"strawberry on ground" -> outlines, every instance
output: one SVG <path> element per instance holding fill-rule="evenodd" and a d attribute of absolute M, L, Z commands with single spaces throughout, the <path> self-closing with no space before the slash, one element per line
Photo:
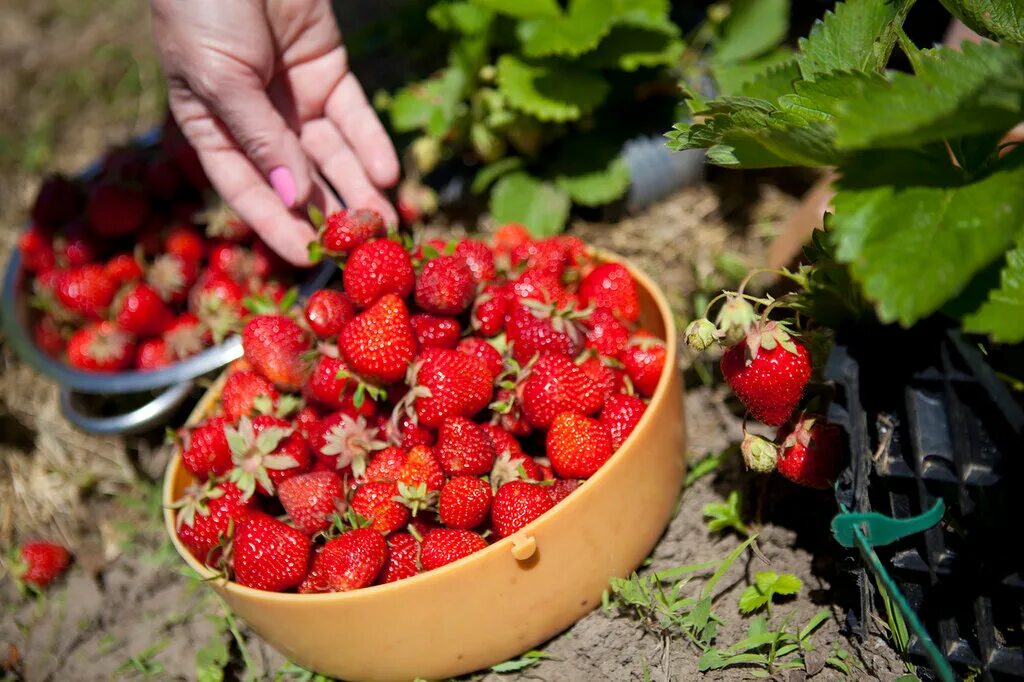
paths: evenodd
<path fill-rule="evenodd" d="M 427 571 L 435 569 L 468 556 L 487 547 L 487 542 L 479 535 L 468 530 L 464 530 L 444 528 L 436 528 L 424 535 L 420 550 L 420 557 L 423 570 Z"/>
<path fill-rule="evenodd" d="M 239 525 L 234 538 L 233 566 L 235 579 L 241 585 L 257 589 L 280 592 L 297 586 L 306 578 L 311 549 L 311 539 L 300 531 L 285 524 L 264 513 L 254 511 L 249 513 Z"/>
<path fill-rule="evenodd" d="M 68 566 L 71 556 L 67 549 L 60 544 L 47 540 L 37 539 L 27 541 L 21 544 L 15 557 L 11 563 L 10 570 L 12 576 L 16 582 L 38 589 L 44 588 L 58 578 Z"/>
<path fill-rule="evenodd" d="M 442 523 L 449 528 L 462 529 L 471 529 L 481 525 L 485 521 L 490 510 L 492 495 L 490 485 L 482 479 L 474 476 L 455 476 L 450 479 L 441 490 L 438 501 L 438 512 Z"/>
<path fill-rule="evenodd" d="M 335 538 L 327 541 L 314 558 L 308 575 L 299 587 L 299 593 L 345 592 L 372 585 L 387 563 L 389 553 L 388 544 L 380 533 L 369 528 L 360 528 L 348 531 Z"/>
<path fill-rule="evenodd" d="M 550 509 L 554 504 L 546 488 L 537 484 L 524 481 L 511 481 L 500 487 L 494 497 L 491 510 L 492 524 L 496 538 L 504 538 L 516 532 Z"/>
<path fill-rule="evenodd" d="M 587 478 L 594 474 L 611 456 L 614 451 L 608 426 L 594 419 L 571 412 L 562 412 L 556 416 L 547 435 L 546 452 L 555 473 L 561 478 Z"/>
<path fill-rule="evenodd" d="M 343 512 L 346 507 L 342 480 L 337 473 L 330 471 L 321 471 L 296 475 L 281 482 L 277 489 L 278 498 L 296 528 L 308 535 L 312 535 L 329 527 L 334 514 Z"/>
<path fill-rule="evenodd" d="M 828 423 L 821 417 L 801 416 L 796 422 L 781 430 L 777 438 L 779 445 L 779 452 L 776 465 L 778 472 L 791 481 L 811 488 L 826 489 L 832 486 L 838 476 L 842 462 L 841 430 L 837 425 Z"/>
<path fill-rule="evenodd" d="M 776 322 L 757 323 L 750 331 L 745 341 L 728 349 L 721 359 L 721 372 L 736 395 L 755 419 L 771 426 L 779 426 L 788 419 L 799 402 L 811 374 L 810 361 L 805 347 Z"/>

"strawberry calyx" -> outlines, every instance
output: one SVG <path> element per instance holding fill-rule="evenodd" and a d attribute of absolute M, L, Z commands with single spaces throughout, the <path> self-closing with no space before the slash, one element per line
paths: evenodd
<path fill-rule="evenodd" d="M 266 394 L 260 394 L 253 399 L 252 404 L 256 412 L 261 415 L 271 416 L 282 419 L 286 418 L 303 407 L 304 401 L 297 396 L 290 394 L 281 395 L 277 400 L 276 404 L 270 396 Z"/>
<path fill-rule="evenodd" d="M 811 444 L 812 436 L 812 431 L 819 417 L 801 415 L 794 421 L 794 427 L 779 446 L 785 451 L 797 445 L 801 445 L 806 447 Z"/>
<path fill-rule="evenodd" d="M 235 305 L 225 300 L 212 290 L 199 293 L 196 311 L 196 315 L 211 334 L 215 343 L 220 344 L 231 334 L 240 331 L 241 325 L 241 318 Z"/>
<path fill-rule="evenodd" d="M 88 347 L 89 356 L 94 360 L 101 363 L 113 359 L 122 357 L 127 347 L 131 342 L 131 337 L 128 333 L 114 329 L 102 331 L 97 331 L 89 342 Z"/>
<path fill-rule="evenodd" d="M 554 331 L 564 334 L 570 338 L 574 344 L 581 345 L 585 336 L 586 328 L 582 321 L 589 317 L 596 308 L 592 305 L 579 310 L 571 299 L 560 306 L 558 302 L 548 303 L 534 299 L 525 299 L 520 302 L 538 319 L 548 319 Z"/>
<path fill-rule="evenodd" d="M 380 402 L 387 399 L 387 390 L 368 382 L 361 377 L 344 368 L 338 370 L 335 379 L 344 379 L 353 381 L 356 385 L 352 397 L 352 404 L 357 410 L 363 407 L 367 394 L 372 400 Z M 338 353 L 335 347 L 335 353 Z"/>
<path fill-rule="evenodd" d="M 364 416 L 354 418 L 346 414 L 342 414 L 340 423 L 333 425 L 324 437 L 325 444 L 320 450 L 323 455 L 336 457 L 336 468 L 340 470 L 348 466 L 352 466 L 352 472 L 356 479 L 362 479 L 371 453 L 388 447 L 388 442 L 378 439 L 379 429 L 368 425 Z"/>
<path fill-rule="evenodd" d="M 255 494 L 257 482 L 269 495 L 274 493 L 274 485 L 267 470 L 282 470 L 298 467 L 300 463 L 290 455 L 273 455 L 280 442 L 291 435 L 294 429 L 272 426 L 265 428 L 256 436 L 251 420 L 245 415 L 240 420 L 237 428 L 225 425 L 224 430 L 235 466 L 229 475 L 229 480 L 237 485 L 242 494 L 242 500 L 248 500 Z"/>
<path fill-rule="evenodd" d="M 335 511 L 331 517 L 331 523 L 328 528 L 318 533 L 317 536 L 327 539 L 331 539 L 346 532 L 353 530 L 372 527 L 373 523 L 372 519 L 366 518 L 354 511 L 351 507 L 347 507 L 344 511 Z"/>
<path fill-rule="evenodd" d="M 439 494 L 434 490 L 428 490 L 426 482 L 421 482 L 412 486 L 399 480 L 397 483 L 399 494 L 393 497 L 393 500 L 402 504 L 409 508 L 412 516 L 415 517 L 419 511 L 424 510 L 435 509 Z"/>
<path fill-rule="evenodd" d="M 521 390 L 523 385 L 529 377 L 539 357 L 539 353 L 535 355 L 523 366 L 513 358 L 510 353 L 506 353 L 504 360 L 504 369 L 495 379 L 495 386 L 499 389 L 498 394 L 499 398 L 490 404 L 489 408 L 498 415 L 509 415 L 521 400 Z"/>
<path fill-rule="evenodd" d="M 277 314 L 290 315 L 295 304 L 298 298 L 298 288 L 292 287 L 285 292 L 280 301 L 276 301 L 268 295 L 264 294 L 246 296 L 243 300 L 243 305 L 245 309 L 254 315 L 273 315 Z"/>
<path fill-rule="evenodd" d="M 761 349 L 771 350 L 777 347 L 781 347 L 788 352 L 794 354 L 798 352 L 787 323 L 783 321 L 769 320 L 771 321 L 760 321 L 753 324 L 744 341 L 746 348 L 746 365 L 752 363 L 757 357 Z"/>
<path fill-rule="evenodd" d="M 146 281 L 158 294 L 164 301 L 168 301 L 176 295 L 184 291 L 187 281 L 183 263 L 179 257 L 172 254 L 164 254 L 157 257 L 147 272 Z"/>
<path fill-rule="evenodd" d="M 170 508 L 177 510 L 176 521 L 176 527 L 179 531 L 183 525 L 193 527 L 196 515 L 207 516 L 211 513 L 208 504 L 211 500 L 219 498 L 224 494 L 224 490 L 216 485 L 214 480 L 209 480 L 201 484 L 196 483 L 187 487 L 182 497 L 170 505 Z"/>
<path fill-rule="evenodd" d="M 528 475 L 522 463 L 521 458 L 513 460 L 511 456 L 511 451 L 506 449 L 497 457 L 488 478 L 493 493 L 496 493 L 499 488 L 506 483 L 517 480 L 533 482 Z"/>
<path fill-rule="evenodd" d="M 181 359 L 196 354 L 204 348 L 203 338 L 207 331 L 204 323 L 200 322 L 196 324 L 181 326 L 165 333 L 164 338 L 168 351 L 175 359 Z"/>

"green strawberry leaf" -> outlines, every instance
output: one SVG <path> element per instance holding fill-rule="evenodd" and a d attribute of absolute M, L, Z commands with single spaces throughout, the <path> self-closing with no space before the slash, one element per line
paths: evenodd
<path fill-rule="evenodd" d="M 648 15 L 634 11 L 615 22 L 610 31 L 594 51 L 583 56 L 580 63 L 588 67 L 602 69 L 617 69 L 630 72 L 643 68 L 672 65 L 678 63 L 684 49 L 678 27 L 666 18 L 651 19 Z"/>
<path fill-rule="evenodd" d="M 201 648 L 196 652 L 195 667 L 196 678 L 197 682 L 223 682 L 225 675 L 225 671 L 230 661 L 230 655 L 223 632 L 218 632 Z"/>
<path fill-rule="evenodd" d="M 1024 149 L 1008 154 L 989 176 L 973 181 L 964 180 L 948 160 L 943 163 L 944 145 L 935 145 L 928 156 L 920 151 L 891 151 L 866 154 L 842 166 L 835 199 L 834 236 L 837 260 L 847 263 L 883 322 L 899 322 L 906 327 L 939 309 L 944 303 L 960 292 L 977 272 L 1001 256 L 1020 233 L 1024 215 Z"/>
<path fill-rule="evenodd" d="M 497 77 L 500 88 L 512 108 L 528 113 L 543 121 L 565 122 L 578 119 L 598 106 L 608 94 L 610 86 L 599 74 L 571 65 L 554 61 L 535 61 L 523 60 L 510 54 L 504 54 L 497 61 Z"/>
<path fill-rule="evenodd" d="M 779 574 L 774 571 L 762 571 L 755 574 L 754 583 L 746 588 L 739 598 L 738 607 L 742 613 L 750 613 L 762 607 L 769 605 L 775 595 L 792 595 L 798 593 L 802 586 L 802 581 L 797 577 L 791 574 Z M 758 633 L 751 632 L 751 637 L 757 637 Z"/>
<path fill-rule="evenodd" d="M 739 95 L 772 101 L 781 95 L 791 93 L 793 89 L 792 83 L 800 78 L 799 69 L 792 51 L 784 46 L 752 60 L 732 63 L 711 63 L 710 69 L 721 96 Z"/>
<path fill-rule="evenodd" d="M 458 113 L 468 82 L 465 72 L 457 68 L 450 67 L 445 69 L 438 75 L 423 82 L 412 84 L 403 88 L 396 93 L 389 107 L 392 125 L 397 132 L 407 132 L 423 129 L 434 131 L 441 130 L 434 136 L 441 137 L 453 123 Z"/>
<path fill-rule="evenodd" d="M 1024 246 L 1018 246 L 1007 253 L 1006 262 L 1000 274 L 1000 286 L 988 292 L 988 298 L 981 307 L 963 318 L 964 329 L 969 332 L 987 334 L 993 341 L 1003 343 L 1018 343 L 1024 340 Z"/>
<path fill-rule="evenodd" d="M 505 0 L 472 0 L 475 5 L 492 9 L 497 12 L 519 19 L 528 19 L 556 17 L 561 15 L 561 9 L 557 0 L 516 0 L 512 2 Z"/>
<path fill-rule="evenodd" d="M 611 28 L 614 17 L 608 10 L 607 0 L 570 0 L 566 14 L 555 17 L 534 19 L 520 22 L 516 28 L 516 34 L 521 44 L 523 52 L 527 57 L 568 56 L 576 56 L 593 50 Z"/>
<path fill-rule="evenodd" d="M 559 148 L 559 155 L 552 168 L 557 185 L 569 194 L 575 203 L 587 206 L 599 206 L 620 198 L 628 190 L 630 182 L 629 171 L 614 144 L 610 144 L 605 137 L 594 135 L 572 136 Z"/>
<path fill-rule="evenodd" d="M 498 179 L 505 174 L 522 167 L 524 161 L 519 157 L 506 157 L 482 167 L 477 172 L 470 186 L 470 191 L 475 194 L 479 194 L 485 191 Z"/>
<path fill-rule="evenodd" d="M 836 146 L 842 149 L 861 149 L 883 147 L 911 147 L 951 138 L 995 131 L 1002 133 L 1024 119 L 1024 49 L 987 43 L 980 44 L 966 43 L 962 51 L 945 48 L 921 51 L 916 75 L 895 72 L 887 79 L 861 80 L 855 93 L 846 92 L 835 109 Z"/>
<path fill-rule="evenodd" d="M 729 5 L 730 13 L 720 27 L 720 33 L 715 43 L 713 57 L 716 62 L 724 63 L 745 61 L 762 54 L 777 46 L 785 39 L 789 25 L 789 0 L 736 0 Z"/>
<path fill-rule="evenodd" d="M 563 231 L 570 210 L 570 198 L 566 192 L 551 183 L 541 181 L 523 172 L 518 172 L 502 177 L 495 185 L 491 195 L 490 210 L 492 217 L 498 225 L 516 221 L 527 227 L 534 236 L 541 237 L 554 235 Z"/>
<path fill-rule="evenodd" d="M 440 30 L 460 33 L 466 35 L 476 35 L 486 32 L 493 22 L 495 14 L 493 9 L 469 2 L 461 1 L 441 2 L 431 7 L 427 13 L 428 19 Z"/>
<path fill-rule="evenodd" d="M 975 32 L 992 40 L 1024 45 L 1024 13 L 1018 0 L 940 0 L 944 7 Z"/>
<path fill-rule="evenodd" d="M 880 71 L 885 67 L 896 41 L 898 31 L 914 0 L 850 0 L 839 4 L 821 20 L 817 21 L 806 38 L 802 38 L 799 43 L 801 53 L 799 61 L 801 72 L 804 78 L 811 79 L 819 74 L 845 70 Z"/>

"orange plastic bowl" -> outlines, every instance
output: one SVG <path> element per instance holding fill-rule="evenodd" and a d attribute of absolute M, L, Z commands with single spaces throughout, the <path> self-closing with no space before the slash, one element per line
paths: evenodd
<path fill-rule="evenodd" d="M 639 285 L 643 326 L 666 340 L 668 358 L 657 389 L 646 412 L 630 437 L 605 465 L 569 497 L 517 533 L 453 564 L 397 582 L 344 593 L 302 595 L 260 591 L 215 578 L 209 583 L 255 632 L 293 661 L 312 671 L 349 680 L 398 681 L 448 678 L 494 665 L 535 647 L 571 625 L 596 606 L 611 576 L 626 576 L 646 558 L 669 521 L 682 486 L 685 471 L 683 393 L 675 363 L 677 335 L 667 300 L 649 278 L 630 267 Z M 167 468 L 163 494 L 166 529 L 183 559 L 204 578 L 215 577 L 179 543 L 174 530 L 175 513 L 169 507 L 193 480 L 181 465 L 179 452 Z M 199 404 L 189 421 L 194 424 L 210 412 L 219 393 L 219 381 Z M 597 253 L 600 259 L 613 260 L 611 254 Z"/>

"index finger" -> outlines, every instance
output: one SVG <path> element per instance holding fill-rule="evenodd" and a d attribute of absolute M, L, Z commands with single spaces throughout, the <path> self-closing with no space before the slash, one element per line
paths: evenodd
<path fill-rule="evenodd" d="M 347 72 L 338 83 L 325 103 L 325 114 L 339 129 L 365 169 L 370 179 L 379 187 L 390 187 L 397 182 L 399 174 L 399 163 L 395 149 L 380 120 L 368 101 L 359 82 L 351 72 Z"/>

